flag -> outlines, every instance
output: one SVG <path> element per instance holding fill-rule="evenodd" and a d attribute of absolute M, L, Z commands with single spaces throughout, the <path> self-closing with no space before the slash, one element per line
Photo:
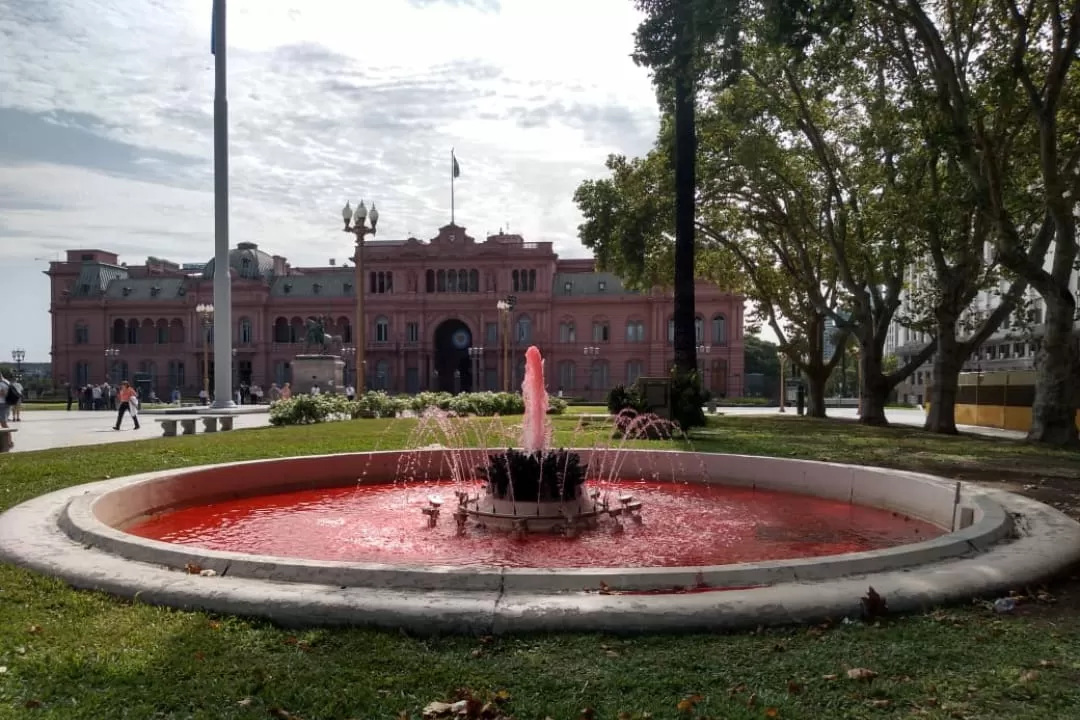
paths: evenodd
<path fill-rule="evenodd" d="M 460 167 L 452 150 L 452 177 L 457 179 L 460 175 Z"/>
<path fill-rule="evenodd" d="M 211 36 L 211 54 L 216 55 L 216 32 L 217 10 L 217 4 L 218 0 L 213 0 L 212 13 Z"/>

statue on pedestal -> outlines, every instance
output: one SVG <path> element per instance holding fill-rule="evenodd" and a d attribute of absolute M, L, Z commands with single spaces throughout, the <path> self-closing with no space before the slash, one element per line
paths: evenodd
<path fill-rule="evenodd" d="M 341 336 L 337 336 L 327 333 L 325 329 L 328 322 L 328 318 L 322 317 L 309 317 L 305 322 L 306 331 L 305 344 L 305 353 L 310 353 L 313 346 L 317 346 L 321 354 L 327 354 L 335 343 L 340 345 L 341 341 Z"/>

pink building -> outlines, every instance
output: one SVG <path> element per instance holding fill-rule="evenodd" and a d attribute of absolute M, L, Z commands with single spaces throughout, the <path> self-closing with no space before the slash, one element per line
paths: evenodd
<path fill-rule="evenodd" d="M 447 225 L 432 240 L 366 241 L 364 253 L 368 386 L 409 393 L 430 389 L 499 389 L 503 386 L 498 301 L 512 295 L 517 299 L 510 317 L 513 385 L 519 387 L 525 346 L 536 344 L 545 356 L 549 389 L 597 398 L 614 384 L 633 382 L 638 376 L 665 375 L 672 358 L 672 297 L 662 290 L 640 293 L 625 289 L 615 275 L 594 271 L 592 260 L 559 260 L 550 242 L 526 242 L 521 236 L 500 233 L 478 243 L 459 226 Z M 120 263 L 117 254 L 100 250 L 70 250 L 65 261 L 50 265 L 53 377 L 79 386 L 104 380 L 137 379 L 149 382 L 161 398 L 177 387 L 191 395 L 201 386 L 206 333 L 195 311 L 197 304 L 213 302 L 214 263 L 184 266 L 154 257 L 137 266 Z M 355 314 L 355 270 L 352 266 L 293 267 L 281 256 L 268 254 L 253 243 L 240 243 L 229 255 L 233 305 L 234 371 L 237 382 L 267 386 L 291 380 L 290 361 L 304 350 L 304 320 L 315 315 L 333 319 L 329 330 L 350 345 Z M 696 298 L 699 344 L 709 348 L 699 356 L 707 384 L 716 395 L 741 396 L 743 367 L 743 297 L 701 282 Z M 209 374 L 214 372 L 211 346 Z"/>

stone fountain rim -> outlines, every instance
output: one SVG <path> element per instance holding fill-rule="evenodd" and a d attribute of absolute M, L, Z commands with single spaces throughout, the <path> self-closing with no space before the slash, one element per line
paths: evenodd
<path fill-rule="evenodd" d="M 736 573 L 723 579 L 724 591 L 683 594 L 602 594 L 581 589 L 625 585 L 625 571 L 637 575 L 643 589 L 695 585 L 701 569 L 673 568 L 577 568 L 565 571 L 508 569 L 423 568 L 399 568 L 388 584 L 386 572 L 371 573 L 367 584 L 338 583 L 327 563 L 300 562 L 292 578 L 248 555 L 250 577 L 240 577 L 240 569 L 227 564 L 212 578 L 170 570 L 156 552 L 135 560 L 112 553 L 107 538 L 81 536 L 77 508 L 90 509 L 90 499 L 135 483 L 224 466 L 212 465 L 150 473 L 69 488 L 27 501 L 0 515 L 0 559 L 58 577 L 72 585 L 171 606 L 268 617 L 288 625 L 359 624 L 407 628 L 420 632 L 506 632 L 561 629 L 623 631 L 729 628 L 857 615 L 859 598 L 870 584 L 897 610 L 908 610 L 998 592 L 1045 579 L 1080 559 L 1080 525 L 1046 505 L 1008 493 L 960 483 L 962 503 L 982 515 L 970 528 L 926 542 L 876 552 L 818 558 L 823 566 L 778 567 L 784 563 L 761 563 L 750 566 L 720 566 Z M 745 461 L 751 465 L 795 464 L 804 470 L 856 471 L 881 474 L 889 480 L 928 483 L 946 491 L 957 484 L 921 474 L 818 462 L 748 456 L 700 454 L 730 462 Z M 916 547 L 918 564 L 897 567 L 891 552 Z M 280 458 L 223 464 L 228 467 L 286 460 Z M 335 456 L 301 456 L 290 460 L 315 461 Z M 757 582 L 746 581 L 751 572 L 758 572 Z M 637 453 L 678 452 L 641 450 Z"/>

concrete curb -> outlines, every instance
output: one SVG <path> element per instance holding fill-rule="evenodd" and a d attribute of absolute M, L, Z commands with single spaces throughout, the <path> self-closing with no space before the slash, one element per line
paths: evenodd
<path fill-rule="evenodd" d="M 267 618 L 288 626 L 361 625 L 407 629 L 419 633 L 510 633 L 543 630 L 605 631 L 622 633 L 729 629 L 857 616 L 868 586 L 873 586 L 888 602 L 892 611 L 910 611 L 1015 589 L 1050 577 L 1080 560 L 1080 525 L 1046 505 L 1004 492 L 967 488 L 987 518 L 1009 518 L 1016 537 L 970 542 L 964 555 L 904 569 L 869 570 L 828 579 L 809 577 L 774 577 L 766 587 L 690 593 L 632 594 L 585 592 L 531 570 L 536 579 L 492 570 L 486 577 L 458 577 L 437 590 L 420 587 L 336 584 L 334 576 L 318 576 L 324 583 L 252 577 L 234 577 L 231 567 L 223 567 L 224 575 L 205 577 L 117 556 L 105 548 L 79 543 L 60 527 L 69 510 L 104 492 L 130 486 L 136 478 L 123 478 L 63 490 L 25 502 L 0 516 L 0 560 L 59 578 L 77 588 L 100 590 L 139 601 L 182 608 Z"/>

